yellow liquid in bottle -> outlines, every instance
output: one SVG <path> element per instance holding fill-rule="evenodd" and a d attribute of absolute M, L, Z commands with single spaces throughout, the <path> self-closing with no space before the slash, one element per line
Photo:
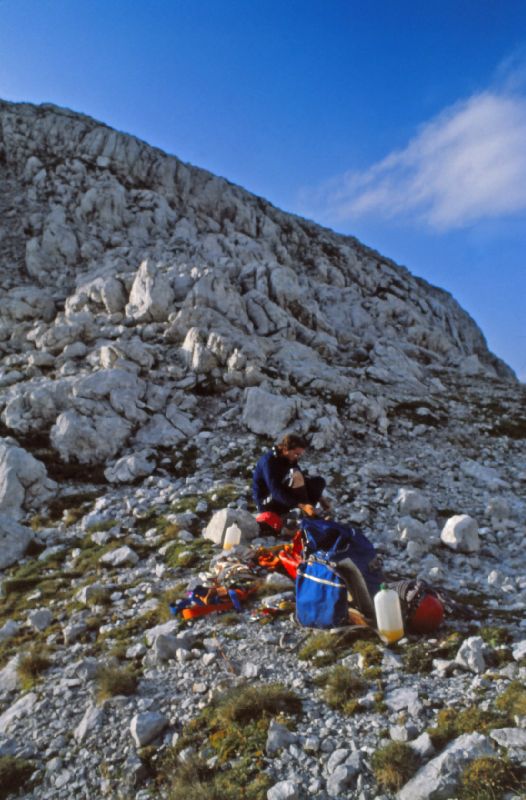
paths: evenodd
<path fill-rule="evenodd" d="M 386 630 L 379 629 L 379 633 L 381 637 L 386 643 L 390 644 L 395 642 L 404 637 L 404 631 L 402 627 L 398 629 L 386 631 Z"/>

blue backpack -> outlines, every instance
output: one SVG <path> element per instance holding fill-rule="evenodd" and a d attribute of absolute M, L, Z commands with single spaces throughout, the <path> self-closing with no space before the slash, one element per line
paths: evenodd
<path fill-rule="evenodd" d="M 378 591 L 382 577 L 380 572 L 372 567 L 371 562 L 376 558 L 376 550 L 366 536 L 359 530 L 333 521 L 316 518 L 305 518 L 300 524 L 304 539 L 304 560 L 298 567 L 296 583 L 296 616 L 299 623 L 307 627 L 324 628 L 338 627 L 348 623 L 348 596 L 351 588 L 354 604 L 367 615 L 371 614 L 371 598 Z"/>

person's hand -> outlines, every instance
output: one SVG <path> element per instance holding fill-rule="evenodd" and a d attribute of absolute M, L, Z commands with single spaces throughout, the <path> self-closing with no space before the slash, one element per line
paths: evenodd
<path fill-rule="evenodd" d="M 310 517 L 314 517 L 316 516 L 316 512 L 314 506 L 310 504 L 299 504 L 300 509 L 306 516 Z"/>

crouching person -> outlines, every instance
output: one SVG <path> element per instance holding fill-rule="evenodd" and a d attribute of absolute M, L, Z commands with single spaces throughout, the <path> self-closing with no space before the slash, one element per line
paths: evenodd
<path fill-rule="evenodd" d="M 329 509 L 329 503 L 322 495 L 327 482 L 320 476 L 309 476 L 299 467 L 299 461 L 308 446 L 307 440 L 300 435 L 288 433 L 274 447 L 260 458 L 256 465 L 253 475 L 253 495 L 259 514 L 257 520 L 268 525 L 277 533 L 281 528 L 283 515 L 298 507 L 306 516 L 316 516 L 315 506 L 318 502 L 325 509 Z"/>

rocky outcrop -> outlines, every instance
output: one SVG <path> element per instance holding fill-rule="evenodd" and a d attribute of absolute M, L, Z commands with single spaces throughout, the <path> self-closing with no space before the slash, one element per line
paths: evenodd
<path fill-rule="evenodd" d="M 135 447 L 175 447 L 195 436 L 200 423 L 167 412 L 168 395 L 174 391 L 221 396 L 247 388 L 242 421 L 249 431 L 274 436 L 294 422 L 321 448 L 349 419 L 386 436 L 399 403 L 423 401 L 440 391 L 437 374 L 451 375 L 454 380 L 514 380 L 511 371 L 488 351 L 482 333 L 448 293 L 431 286 L 350 237 L 339 236 L 312 223 L 284 213 L 238 187 L 79 114 L 54 107 L 0 102 L 0 137 L 4 219 L 0 257 L 0 353 L 1 420 L 13 435 L 47 435 L 61 461 L 110 466 L 115 460 L 133 455 Z M 476 477 L 498 487 L 498 478 L 479 468 Z M 269 415 L 265 396 L 281 411 Z M 328 414 L 320 399 L 334 405 Z"/>

